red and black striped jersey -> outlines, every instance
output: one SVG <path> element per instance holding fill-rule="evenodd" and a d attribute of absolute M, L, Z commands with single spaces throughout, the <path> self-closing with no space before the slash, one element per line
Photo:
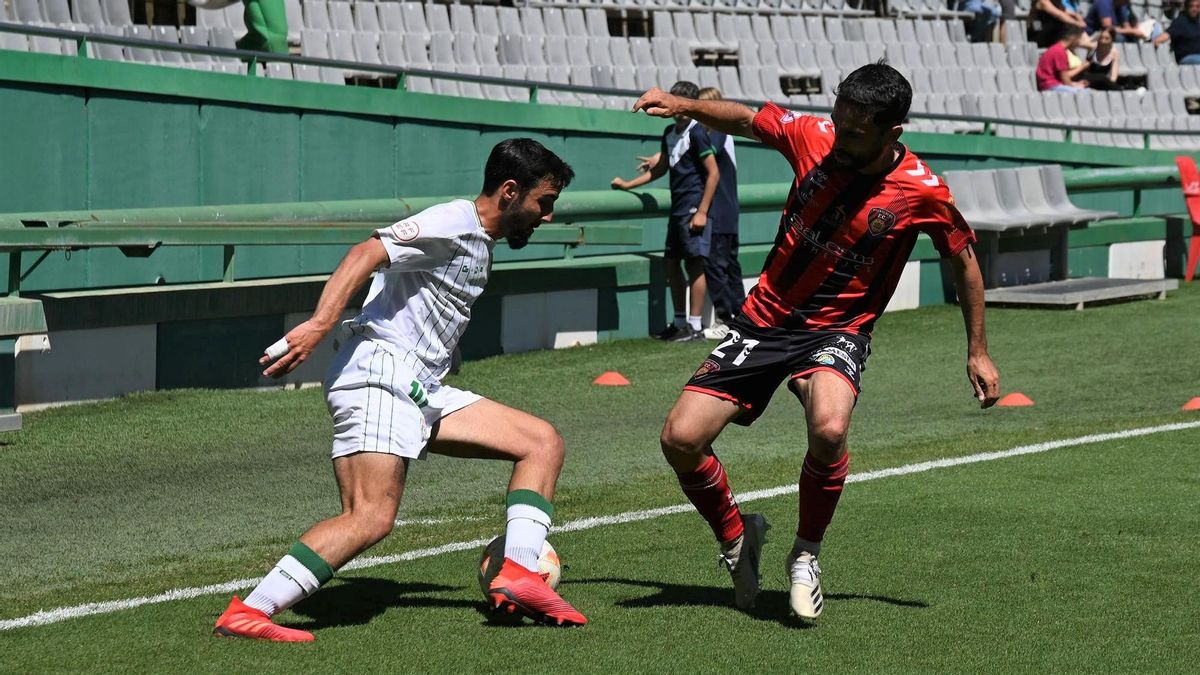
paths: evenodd
<path fill-rule="evenodd" d="M 943 257 L 954 257 L 976 238 L 960 214 L 945 183 L 903 145 L 897 144 L 897 160 L 881 174 L 865 174 L 840 167 L 828 156 L 834 142 L 834 126 L 829 120 L 791 112 L 768 102 L 754 117 L 753 128 L 759 139 L 780 151 L 791 163 L 796 177 L 781 219 L 779 230 L 758 282 L 743 305 L 743 313 L 758 325 L 811 330 L 832 330 L 869 334 L 894 292 L 920 231 L 927 234 Z"/>

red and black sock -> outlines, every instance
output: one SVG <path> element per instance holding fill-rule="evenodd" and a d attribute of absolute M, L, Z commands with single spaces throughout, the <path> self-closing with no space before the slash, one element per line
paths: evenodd
<path fill-rule="evenodd" d="M 848 473 L 849 461 L 848 453 L 832 464 L 823 464 L 810 453 L 806 454 L 799 484 L 799 523 L 796 537 L 818 545 L 822 540 L 834 513 Z"/>
<path fill-rule="evenodd" d="M 678 473 L 678 480 L 684 493 L 713 530 L 715 536 L 722 543 L 733 541 L 742 534 L 744 528 L 739 508 L 728 483 L 726 472 L 715 454 L 708 456 L 695 471 Z"/>

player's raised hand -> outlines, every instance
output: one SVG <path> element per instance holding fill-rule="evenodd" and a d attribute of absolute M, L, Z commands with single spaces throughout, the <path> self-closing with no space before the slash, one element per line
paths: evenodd
<path fill-rule="evenodd" d="M 999 375 L 996 367 L 988 354 L 983 354 L 969 356 L 967 364 L 967 374 L 974 390 L 976 399 L 980 402 L 981 408 L 988 408 L 994 405 L 1000 397 Z"/>
<path fill-rule="evenodd" d="M 643 111 L 649 115 L 667 118 L 680 114 L 681 99 L 656 87 L 645 92 L 635 103 L 632 110 L 634 112 Z"/>
<path fill-rule="evenodd" d="M 283 339 L 267 349 L 259 360 L 260 365 L 272 364 L 262 373 L 265 377 L 278 378 L 291 372 L 308 358 L 327 332 L 327 329 L 310 319 L 293 328 Z"/>

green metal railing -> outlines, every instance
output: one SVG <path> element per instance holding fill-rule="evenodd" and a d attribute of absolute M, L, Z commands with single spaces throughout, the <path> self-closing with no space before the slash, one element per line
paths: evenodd
<path fill-rule="evenodd" d="M 4 22 L 0 22 L 0 31 L 72 41 L 77 45 L 77 58 L 88 59 L 87 48 L 88 43 L 110 44 L 124 47 L 211 56 L 215 58 L 240 61 L 247 65 L 246 76 L 258 75 L 258 64 L 273 62 L 376 74 L 396 78 L 396 89 L 405 91 L 409 77 L 418 77 L 526 89 L 530 103 L 538 103 L 540 91 L 549 90 L 591 95 L 623 97 L 632 100 L 640 96 L 643 91 L 491 77 L 487 76 L 272 53 L 181 44 Z M 1064 142 L 1074 142 L 1080 132 L 1102 134 L 1108 137 L 1115 135 L 1140 135 L 1142 149 L 1150 149 L 1154 137 L 1193 137 L 1195 132 L 1188 130 L 1170 130 L 1082 125 L 1026 120 L 920 112 L 912 111 L 909 118 L 967 124 L 980 127 L 982 135 L 995 135 L 998 126 L 1053 130 L 1063 133 Z M 828 113 L 832 108 L 810 105 L 788 105 L 798 110 Z M 744 99 L 734 99 L 750 105 L 761 105 L 763 101 Z"/>

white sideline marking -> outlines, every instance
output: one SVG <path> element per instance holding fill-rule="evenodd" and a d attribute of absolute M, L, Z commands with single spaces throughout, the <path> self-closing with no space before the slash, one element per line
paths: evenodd
<path fill-rule="evenodd" d="M 1005 450 L 911 464 L 850 475 L 846 482 L 860 482 L 929 471 L 937 469 L 1040 453 L 1062 448 L 1181 430 L 1200 428 L 1200 420 L 1133 429 L 1040 443 Z M 39 611 L 27 616 L 0 621 L 0 631 L 51 624 L 74 618 L 109 613 L 146 605 L 193 598 L 211 594 L 222 594 L 257 585 L 259 578 L 248 578 L 208 586 L 174 589 L 158 595 L 79 605 Z M 568 532 L 646 520 L 691 511 L 690 503 L 568 521 L 553 529 L 557 532 Z M 393 555 L 362 558 L 352 561 L 343 567 L 343 571 L 367 568 L 477 548 L 486 544 L 490 538 L 454 542 L 435 547 L 415 550 Z M 799 489 L 796 483 L 744 493 L 737 498 L 742 503 L 795 493 Z"/>
<path fill-rule="evenodd" d="M 396 527 L 400 527 L 414 525 L 438 525 L 442 524 L 481 521 L 489 519 L 485 516 L 459 516 L 457 517 L 429 518 L 401 519 L 397 519 L 394 524 Z"/>

